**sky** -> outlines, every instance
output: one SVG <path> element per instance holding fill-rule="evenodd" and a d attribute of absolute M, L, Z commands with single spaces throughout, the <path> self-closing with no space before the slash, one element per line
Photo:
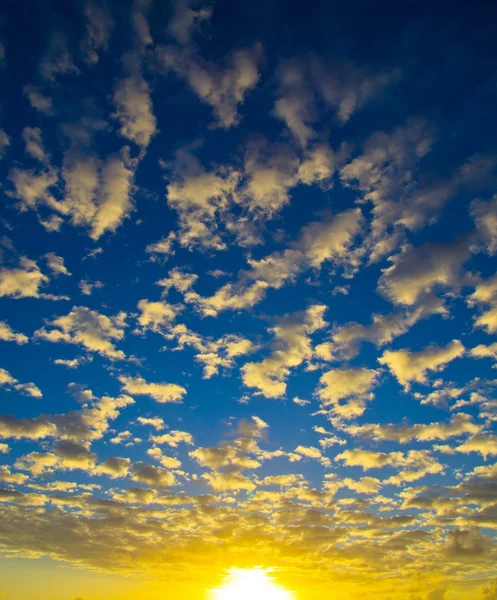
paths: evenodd
<path fill-rule="evenodd" d="M 226 0 L 64 0 L 6 0 L 0 8 L 0 596 L 5 600 L 206 600 L 239 574 L 269 577 L 296 600 L 497 600 L 497 285 L 496 10 L 485 2 Z"/>

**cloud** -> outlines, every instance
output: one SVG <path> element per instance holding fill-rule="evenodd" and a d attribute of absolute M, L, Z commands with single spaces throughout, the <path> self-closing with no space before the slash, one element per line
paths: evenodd
<path fill-rule="evenodd" d="M 411 425 L 404 425 L 400 426 L 391 424 L 382 425 L 378 424 L 352 425 L 346 428 L 347 433 L 366 439 L 371 439 L 375 441 L 395 441 L 404 444 L 413 440 L 420 441 L 446 440 L 453 437 L 457 437 L 468 434 L 476 434 L 481 430 L 481 426 L 475 423 L 471 415 L 464 413 L 457 413 L 452 415 L 450 421 L 446 423 L 442 422 L 423 423 Z"/>
<path fill-rule="evenodd" d="M 70 276 L 71 274 L 67 269 L 64 263 L 64 259 L 56 254 L 50 252 L 45 254 L 45 257 L 47 261 L 47 265 L 54 275 L 54 276 L 63 275 Z"/>
<path fill-rule="evenodd" d="M 177 345 L 173 351 L 181 351 L 187 346 L 195 349 L 195 359 L 203 368 L 203 378 L 208 379 L 218 374 L 220 369 L 226 370 L 234 367 L 236 358 L 253 352 L 256 348 L 254 344 L 249 340 L 233 334 L 226 335 L 216 340 L 209 337 L 204 337 L 195 332 L 190 330 L 183 324 L 179 324 L 170 327 L 168 333 L 163 333 L 164 337 L 169 340 L 177 340 Z"/>
<path fill-rule="evenodd" d="M 4 266 L 0 268 L 0 296 L 11 297 L 17 299 L 30 297 L 37 298 L 41 297 L 40 288 L 49 281 L 49 278 L 41 272 L 36 262 L 26 257 L 20 257 L 18 267 L 10 268 Z"/>
<path fill-rule="evenodd" d="M 497 194 L 491 200 L 486 202 L 479 200 L 475 200 L 471 205 L 471 213 L 475 221 L 478 231 L 482 238 L 490 255 L 494 255 L 497 251 Z"/>
<path fill-rule="evenodd" d="M 173 474 L 168 470 L 160 467 L 156 467 L 147 463 L 142 462 L 132 463 L 130 470 L 130 476 L 133 481 L 147 485 L 153 488 L 161 488 L 173 486 L 176 482 Z"/>
<path fill-rule="evenodd" d="M 8 389 L 14 389 L 28 396 L 35 398 L 42 398 L 42 393 L 38 387 L 32 382 L 26 383 L 21 383 L 15 378 L 6 370 L 0 367 L 0 387 L 5 387 Z"/>
<path fill-rule="evenodd" d="M 152 4 L 150 0 L 134 0 L 131 14 L 131 18 L 134 28 L 136 40 L 140 46 L 144 47 L 152 44 L 153 42 L 150 31 L 150 27 L 148 21 L 148 13 Z"/>
<path fill-rule="evenodd" d="M 79 287 L 83 295 L 88 296 L 92 295 L 94 289 L 100 289 L 104 287 L 104 283 L 100 281 L 96 281 L 92 282 L 87 280 L 80 280 Z"/>
<path fill-rule="evenodd" d="M 99 239 L 104 233 L 115 231 L 129 214 L 133 207 L 131 197 L 132 185 L 136 163 L 129 159 L 128 152 L 125 147 L 120 154 L 111 154 L 104 162 L 93 155 L 74 150 L 68 151 L 65 156 L 62 174 L 65 184 L 65 198 L 55 208 L 65 216 L 69 217 L 73 225 L 89 227 L 89 236 L 94 240 Z M 95 122 L 92 126 L 98 128 L 102 126 Z M 77 131 L 82 126 L 78 124 Z"/>
<path fill-rule="evenodd" d="M 326 309 L 325 305 L 313 305 L 302 314 L 298 314 L 279 325 L 275 326 L 271 330 L 275 337 L 274 348 L 270 356 L 258 363 L 246 363 L 241 369 L 243 383 L 248 387 L 257 389 L 260 394 L 267 398 L 278 398 L 284 395 L 286 391 L 286 381 L 292 368 L 298 367 L 306 360 L 310 360 L 312 356 L 312 349 L 310 337 L 313 333 L 326 325 L 323 316 Z"/>
<path fill-rule="evenodd" d="M 176 449 L 180 443 L 184 443 L 192 446 L 194 442 L 193 437 L 190 433 L 183 431 L 176 430 L 172 430 L 168 433 L 157 436 L 151 436 L 150 440 L 157 444 L 166 444 Z"/>
<path fill-rule="evenodd" d="M 383 269 L 378 288 L 386 297 L 396 304 L 407 306 L 419 305 L 429 299 L 431 295 L 441 291 L 458 289 L 463 281 L 461 269 L 468 258 L 469 250 L 467 239 L 460 242 L 445 244 L 427 243 L 417 248 L 407 244 L 403 246 L 400 253 L 389 258 L 391 266 Z"/>
<path fill-rule="evenodd" d="M 138 395 L 145 395 L 149 396 L 159 403 L 181 402 L 186 393 L 186 389 L 180 385 L 169 383 L 152 383 L 146 382 L 142 377 L 134 377 L 120 376 L 119 379 L 124 390 L 131 394 Z"/>
<path fill-rule="evenodd" d="M 10 144 L 10 139 L 6 132 L 1 128 L 0 129 L 0 159 L 3 158 L 6 151 Z"/>
<path fill-rule="evenodd" d="M 409 389 L 411 382 L 426 383 L 428 371 L 433 371 L 437 372 L 442 370 L 448 363 L 457 358 L 462 357 L 465 353 L 465 348 L 459 340 L 454 340 L 443 347 L 433 345 L 418 352 L 411 353 L 409 350 L 403 349 L 395 351 L 386 350 L 378 360 L 379 363 L 387 366 L 403 387 L 407 390 Z"/>
<path fill-rule="evenodd" d="M 263 51 L 261 44 L 256 44 L 254 47 L 235 51 L 227 60 L 227 65 L 223 67 L 218 66 L 205 60 L 191 52 L 180 50 L 172 46 L 162 48 L 159 55 L 165 66 L 175 71 L 178 76 L 186 80 L 196 95 L 205 103 L 212 107 L 216 120 L 215 126 L 227 129 L 234 126 L 238 123 L 238 108 L 243 102 L 246 95 L 257 83 L 259 79 L 258 66 L 261 60 Z"/>
<path fill-rule="evenodd" d="M 28 342 L 28 337 L 21 333 L 14 331 L 8 323 L 4 321 L 0 321 L 0 340 L 14 342 L 21 345 Z"/>
<path fill-rule="evenodd" d="M 168 24 L 167 28 L 170 35 L 180 44 L 185 45 L 190 44 L 193 33 L 200 28 L 203 22 L 209 20 L 212 14 L 212 7 L 207 4 L 204 5 L 192 2 L 192 0 L 175 0 L 173 3 L 173 14 Z"/>
<path fill-rule="evenodd" d="M 136 421 L 142 425 L 146 426 L 148 425 L 152 427 L 157 431 L 159 431 L 165 427 L 165 424 L 163 419 L 158 417 L 148 418 L 139 416 Z"/>
<path fill-rule="evenodd" d="M 157 242 L 146 245 L 146 252 L 152 255 L 151 258 L 152 261 L 158 260 L 158 258 L 162 258 L 174 255 L 175 253 L 173 246 L 177 238 L 176 232 L 172 231 L 166 236 L 162 238 Z"/>
<path fill-rule="evenodd" d="M 85 26 L 85 36 L 81 42 L 80 46 L 83 57 L 87 64 L 93 65 L 99 62 L 99 52 L 107 50 L 110 37 L 115 25 L 112 17 L 107 7 L 101 3 L 97 3 L 92 0 L 86 0 L 84 7 L 84 13 L 86 21 Z"/>
<path fill-rule="evenodd" d="M 378 378 L 378 371 L 365 368 L 353 368 L 351 369 L 343 368 L 329 371 L 323 374 L 320 379 L 320 387 L 316 392 L 324 407 L 330 407 L 333 414 L 349 419 L 361 416 L 365 411 L 367 402 L 373 399 L 372 388 L 377 384 Z"/>
<path fill-rule="evenodd" d="M 94 440 L 101 439 L 108 430 L 110 421 L 115 420 L 119 415 L 121 410 L 135 402 L 131 397 L 122 395 L 116 398 L 105 396 L 94 399 L 80 410 L 57 415 L 51 415 L 43 414 L 33 418 L 24 418 L 18 419 L 10 415 L 0 415 L 0 437 L 19 439 L 23 438 L 37 440 L 50 437 L 59 440 L 72 442 L 78 445 L 86 446 Z"/>
<path fill-rule="evenodd" d="M 408 331 L 413 324 L 424 314 L 418 310 L 408 314 L 401 312 L 396 312 L 385 315 L 379 314 L 373 314 L 371 323 L 367 325 L 355 322 L 350 322 L 333 328 L 331 336 L 331 342 L 324 342 L 316 347 L 316 356 L 321 359 L 329 361 L 338 361 L 342 359 L 351 359 L 358 355 L 363 342 L 369 342 L 378 347 L 384 346 Z"/>
<path fill-rule="evenodd" d="M 173 305 L 166 302 L 153 302 L 146 299 L 141 299 L 138 304 L 138 308 L 140 312 L 137 320 L 140 326 L 143 331 L 148 330 L 156 332 L 162 332 L 169 329 L 172 323 L 176 318 L 178 314 L 183 308 L 181 305 Z"/>
<path fill-rule="evenodd" d="M 370 100 L 383 91 L 385 87 L 398 77 L 398 72 L 370 73 L 349 62 L 342 65 L 327 64 L 317 56 L 305 58 L 286 60 L 280 63 L 277 73 L 279 89 L 273 112 L 276 117 L 282 120 L 303 148 L 307 147 L 309 141 L 318 136 L 316 126 L 327 109 L 331 108 L 336 111 L 337 120 L 342 124 L 346 123 L 354 112 L 360 109 Z M 322 109 L 324 103 L 325 111 L 318 110 L 318 105 Z"/>
<path fill-rule="evenodd" d="M 91 352 L 95 352 L 113 360 L 125 359 L 125 353 L 121 350 L 117 350 L 114 343 L 124 338 L 124 330 L 126 326 L 126 314 L 121 312 L 114 316 L 109 317 L 82 306 L 74 306 L 67 315 L 57 317 L 51 321 L 47 321 L 47 326 L 35 331 L 35 337 L 51 342 L 58 343 L 62 342 L 79 345 Z"/>
<path fill-rule="evenodd" d="M 49 164 L 50 156 L 45 149 L 42 137 L 41 128 L 25 127 L 22 132 L 22 136 L 25 144 L 26 153 L 30 155 L 34 159 L 44 164 Z"/>
<path fill-rule="evenodd" d="M 156 120 L 153 112 L 153 108 L 150 93 L 150 87 L 146 80 L 137 72 L 128 77 L 121 79 L 116 86 L 114 93 L 114 103 L 116 107 L 116 111 L 113 116 L 120 121 L 121 125 L 119 131 L 120 135 L 134 142 L 142 148 L 146 148 L 149 144 L 152 137 L 157 133 Z"/>
<path fill-rule="evenodd" d="M 472 436 L 462 444 L 451 449 L 452 452 L 466 453 L 479 452 L 485 459 L 489 456 L 497 456 L 497 435 L 481 433 Z"/>
<path fill-rule="evenodd" d="M 44 204 L 56 209 L 59 207 L 55 199 L 49 190 L 58 184 L 58 175 L 56 170 L 50 166 L 42 171 L 36 171 L 32 169 L 20 169 L 15 167 L 10 170 L 9 175 L 9 179 L 14 184 L 15 191 L 11 194 L 20 200 L 18 207 L 20 211 L 36 210 L 39 204 Z"/>
<path fill-rule="evenodd" d="M 32 84 L 27 84 L 23 89 L 24 93 L 27 97 L 32 108 L 42 113 L 47 115 L 51 115 L 53 111 L 53 101 L 51 97 L 41 93 L 40 88 Z"/>
<path fill-rule="evenodd" d="M 113 457 L 108 457 L 94 468 L 92 472 L 98 475 L 106 475 L 112 478 L 118 478 L 125 477 L 128 473 L 131 462 L 129 458 Z"/>
<path fill-rule="evenodd" d="M 192 291 L 185 295 L 186 302 L 196 304 L 204 315 L 213 316 L 224 310 L 238 310 L 252 307 L 265 297 L 269 289 L 280 289 L 287 283 L 294 281 L 299 274 L 311 267 L 317 269 L 328 263 L 337 267 L 341 265 L 352 269 L 357 266 L 352 247 L 355 239 L 362 229 L 363 221 L 362 212 L 358 209 L 350 209 L 330 218 L 313 222 L 303 227 L 295 243 L 283 251 L 276 251 L 258 260 L 249 259 L 249 269 L 241 271 L 236 281 L 228 283 L 219 288 L 212 296 L 203 297 Z"/>
<path fill-rule="evenodd" d="M 54 82 L 57 75 L 75 75 L 79 74 L 79 70 L 74 63 L 71 55 L 67 47 L 67 42 L 65 36 L 60 32 L 55 32 L 51 37 L 47 50 L 40 64 L 39 70 L 43 79 Z"/>
<path fill-rule="evenodd" d="M 386 453 L 369 450 L 355 449 L 357 450 L 347 450 L 335 457 L 335 461 L 343 462 L 347 466 L 354 466 L 361 467 L 363 471 L 388 467 L 400 468 L 399 473 L 383 481 L 388 484 L 395 485 L 400 485 L 418 480 L 430 474 L 437 474 L 443 472 L 443 466 L 431 456 L 428 451 L 420 450 L 412 450 L 407 453 L 397 452 Z"/>

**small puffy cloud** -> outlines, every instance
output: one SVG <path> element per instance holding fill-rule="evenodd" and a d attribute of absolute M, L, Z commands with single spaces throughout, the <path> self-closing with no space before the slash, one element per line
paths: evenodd
<path fill-rule="evenodd" d="M 395 475 L 385 480 L 385 484 L 400 485 L 418 480 L 429 474 L 437 474 L 443 472 L 443 466 L 426 451 L 413 450 L 405 454 L 401 452 L 394 452 L 386 453 L 369 450 L 356 449 L 354 450 L 347 450 L 335 457 L 335 461 L 342 462 L 347 466 L 354 466 L 361 467 L 363 471 L 387 467 L 400 468 L 399 472 Z"/>
<path fill-rule="evenodd" d="M 179 43 L 183 45 L 189 44 L 193 33 L 201 26 L 202 22 L 209 19 L 212 13 L 212 7 L 205 3 L 202 7 L 202 3 L 197 3 L 190 0 L 175 0 L 173 3 L 173 14 L 168 25 L 168 32 Z"/>
<path fill-rule="evenodd" d="M 57 75 L 75 75 L 79 73 L 79 70 L 74 63 L 71 55 L 67 47 L 67 42 L 65 37 L 61 32 L 57 32 L 52 35 L 48 48 L 39 66 L 41 76 L 45 79 L 51 81 L 55 81 Z"/>
<path fill-rule="evenodd" d="M 291 369 L 300 366 L 305 360 L 310 360 L 312 356 L 311 335 L 326 325 L 323 316 L 326 309 L 325 305 L 313 305 L 302 314 L 295 315 L 287 321 L 271 329 L 275 337 L 274 348 L 272 354 L 261 362 L 247 363 L 242 367 L 242 375 L 243 383 L 248 387 L 257 389 L 259 393 L 268 398 L 278 398 L 284 395 L 286 391 L 286 380 L 290 373 Z"/>
<path fill-rule="evenodd" d="M 120 80 L 117 85 L 114 92 L 114 103 L 116 107 L 116 111 L 113 116 L 120 121 L 121 125 L 119 132 L 122 136 L 134 142 L 142 148 L 146 148 L 157 131 L 156 123 L 156 119 L 153 113 L 153 108 L 150 93 L 150 87 L 146 80 L 138 73 L 134 73 L 128 77 Z"/>
<path fill-rule="evenodd" d="M 131 19 L 134 29 L 136 41 L 143 48 L 153 43 L 150 31 L 150 27 L 148 21 L 148 15 L 151 5 L 151 0 L 134 0 L 131 13 Z"/>
<path fill-rule="evenodd" d="M 176 232 L 172 231 L 166 236 L 162 238 L 157 242 L 151 243 L 146 246 L 146 252 L 151 255 L 151 260 L 154 261 L 158 260 L 160 258 L 173 255 L 175 251 L 174 252 L 173 246 L 177 238 Z"/>
<path fill-rule="evenodd" d="M 48 164 L 50 158 L 44 146 L 41 129 L 32 127 L 25 127 L 21 133 L 25 143 L 26 153 L 43 164 Z"/>
<path fill-rule="evenodd" d="M 353 249 L 353 243 L 363 227 L 363 217 L 360 209 L 351 209 L 338 214 L 331 218 L 328 216 L 322 220 L 313 222 L 303 227 L 296 241 L 283 251 L 276 251 L 258 260 L 249 259 L 249 269 L 240 272 L 237 280 L 223 285 L 212 296 L 203 297 L 192 291 L 185 295 L 185 300 L 196 305 L 203 314 L 213 316 L 224 310 L 239 310 L 251 307 L 262 300 L 270 289 L 280 289 L 286 284 L 293 281 L 304 271 L 309 268 L 319 269 L 326 264 L 355 268 L 356 264 Z"/>
<path fill-rule="evenodd" d="M 418 352 L 411 352 L 405 349 L 394 351 L 386 350 L 378 360 L 379 364 L 386 365 L 404 388 L 409 389 L 411 382 L 426 383 L 427 379 L 427 375 L 429 371 L 441 371 L 448 363 L 457 358 L 462 357 L 465 353 L 465 349 L 462 343 L 458 340 L 454 340 L 443 347 L 433 345 Z"/>
<path fill-rule="evenodd" d="M 178 469 L 182 463 L 176 458 L 164 455 L 159 447 L 153 447 L 147 450 L 147 454 L 162 465 L 164 468 L 171 469 Z"/>
<path fill-rule="evenodd" d="M 142 462 L 132 463 L 129 469 L 130 476 L 133 481 L 144 484 L 153 488 L 160 488 L 169 487 L 175 485 L 175 479 L 173 474 L 168 470 L 160 467 L 156 467 L 150 464 Z"/>
<path fill-rule="evenodd" d="M 470 350 L 470 355 L 475 358 L 491 358 L 497 361 L 497 342 L 487 345 L 481 344 L 475 347 Z"/>
<path fill-rule="evenodd" d="M 149 418 L 143 417 L 138 417 L 137 420 L 138 423 L 145 426 L 151 426 L 157 431 L 158 431 L 165 428 L 164 420 L 162 418 L 156 417 Z"/>
<path fill-rule="evenodd" d="M 88 296 L 92 295 L 94 289 L 100 289 L 104 287 L 104 283 L 98 281 L 80 280 L 79 287 L 82 295 Z"/>
<path fill-rule="evenodd" d="M 10 415 L 0 415 L 0 438 L 10 438 L 19 439 L 23 438 L 36 440 L 52 436 L 56 434 L 56 427 L 54 423 L 49 422 L 46 418 L 22 419 L 17 419 Z"/>
<path fill-rule="evenodd" d="M 49 278 L 41 272 L 36 262 L 25 257 L 21 257 L 19 261 L 19 266 L 14 268 L 4 267 L 0 267 L 0 296 L 6 296 L 18 299 L 27 297 L 40 298 L 40 288 L 49 281 Z"/>
<path fill-rule="evenodd" d="M 478 200 L 475 200 L 471 205 L 471 213 L 475 221 L 479 233 L 484 242 L 489 254 L 494 255 L 497 251 L 497 194 L 491 200 L 486 202 Z"/>
<path fill-rule="evenodd" d="M 188 445 L 193 445 L 194 442 L 193 437 L 190 433 L 184 431 L 176 430 L 171 430 L 169 433 L 157 436 L 151 436 L 150 440 L 157 444 L 166 444 L 174 448 L 178 447 L 179 443 L 184 443 Z"/>
<path fill-rule="evenodd" d="M 372 322 L 368 325 L 352 322 L 339 326 L 335 326 L 331 335 L 331 342 L 325 342 L 316 347 L 316 356 L 321 360 L 331 361 L 354 358 L 359 353 L 362 342 L 369 342 L 378 347 L 383 346 L 406 332 L 423 313 L 416 311 L 411 314 L 406 314 L 398 312 L 385 315 L 377 314 L 372 314 Z"/>
<path fill-rule="evenodd" d="M 482 433 L 472 436 L 462 444 L 453 448 L 453 452 L 468 453 L 476 452 L 481 454 L 485 459 L 489 456 L 497 456 L 497 435 L 489 433 L 488 434 Z"/>
<path fill-rule="evenodd" d="M 119 380 L 124 390 L 133 395 L 145 395 L 149 396 L 159 403 L 167 403 L 172 402 L 174 403 L 181 402 L 186 393 L 186 389 L 180 385 L 169 383 L 151 383 L 140 377 L 119 376 Z"/>
<path fill-rule="evenodd" d="M 431 295 L 439 291 L 451 290 L 460 286 L 462 282 L 461 268 L 468 258 L 469 248 L 467 241 L 445 244 L 439 244 L 427 243 L 417 248 L 407 244 L 403 246 L 400 254 L 390 257 L 391 266 L 383 269 L 383 273 L 379 281 L 379 290 L 394 303 L 406 306 L 413 306 L 427 300 Z"/>
<path fill-rule="evenodd" d="M 52 272 L 54 276 L 63 275 L 70 276 L 71 274 L 66 267 L 64 263 L 64 259 L 62 257 L 58 256 L 54 253 L 48 253 L 44 255 L 46 259 L 48 267 Z"/>
<path fill-rule="evenodd" d="M 115 348 L 114 341 L 124 339 L 124 330 L 126 326 L 126 314 L 122 312 L 110 317 L 99 313 L 82 306 L 75 306 L 67 315 L 58 317 L 48 322 L 47 327 L 43 327 L 35 332 L 35 337 L 51 342 L 74 344 L 79 345 L 91 352 L 96 352 L 108 358 L 116 360 L 125 358 L 124 352 Z"/>
<path fill-rule="evenodd" d="M 45 95 L 41 92 L 39 88 L 32 84 L 27 84 L 23 89 L 24 93 L 28 99 L 31 106 L 36 110 L 44 114 L 48 115 L 52 114 L 52 110 L 53 102 L 51 97 Z"/>
<path fill-rule="evenodd" d="M 8 323 L 4 321 L 0 321 L 0 340 L 5 341 L 14 342 L 18 344 L 24 344 L 28 342 L 28 337 L 21 333 L 14 331 Z"/>
<path fill-rule="evenodd" d="M 68 368 L 73 369 L 77 368 L 82 364 L 88 361 L 83 357 L 76 357 L 78 358 L 70 359 L 56 359 L 54 360 L 54 364 L 56 364 L 64 366 Z"/>
<path fill-rule="evenodd" d="M 99 60 L 99 51 L 107 49 L 110 36 L 114 27 L 114 22 L 108 8 L 102 3 L 98 3 L 92 0 L 86 0 L 84 7 L 84 13 L 86 21 L 85 26 L 85 36 L 80 44 L 81 52 L 86 63 L 91 65 L 96 64 Z"/>
<path fill-rule="evenodd" d="M 471 415 L 464 413 L 457 413 L 451 416 L 450 422 L 436 422 L 424 424 L 406 425 L 398 425 L 388 424 L 384 425 L 376 424 L 354 425 L 347 428 L 347 433 L 367 439 L 371 439 L 375 441 L 394 441 L 402 443 L 407 443 L 412 440 L 423 441 L 446 440 L 453 437 L 457 437 L 468 434 L 476 434 L 481 430 L 481 426 L 475 423 Z"/>
<path fill-rule="evenodd" d="M 178 314 L 182 309 L 182 305 L 173 305 L 163 301 L 152 302 L 146 299 L 141 299 L 138 304 L 139 314 L 137 318 L 139 325 L 142 330 L 148 330 L 157 332 L 161 332 L 168 329 Z"/>
<path fill-rule="evenodd" d="M 29 479 L 28 476 L 21 473 L 16 473 L 11 471 L 9 467 L 5 465 L 0 465 L 0 482 L 10 484 L 14 484 L 21 485 L 25 483 Z"/>
<path fill-rule="evenodd" d="M 298 397 L 294 397 L 296 398 L 293 398 L 293 402 L 299 406 L 303 407 L 311 404 L 312 403 L 308 400 L 302 399 Z"/>
<path fill-rule="evenodd" d="M 129 458 L 113 457 L 109 457 L 100 463 L 93 469 L 92 473 L 99 475 L 106 475 L 112 478 L 118 478 L 125 477 L 128 473 L 131 462 Z"/>
<path fill-rule="evenodd" d="M 188 346 L 194 349 L 196 362 L 202 365 L 204 379 L 208 379 L 218 374 L 220 369 L 228 370 L 234 366 L 236 358 L 251 353 L 255 348 L 254 344 L 249 340 L 238 336 L 234 334 L 228 334 L 216 340 L 209 337 L 204 337 L 197 333 L 188 329 L 184 324 L 179 324 L 171 327 L 168 333 L 163 334 L 166 339 L 171 340 L 176 340 L 178 345 L 174 350 L 179 351 Z"/>
<path fill-rule="evenodd" d="M 0 159 L 3 158 L 4 154 L 5 154 L 6 150 L 10 144 L 10 139 L 6 132 L 1 128 L 0 129 Z"/>
<path fill-rule="evenodd" d="M 68 217 L 73 225 L 89 227 L 89 236 L 95 241 L 108 232 L 114 232 L 129 214 L 133 207 L 131 196 L 134 171 L 137 163 L 129 158 L 129 149 L 125 147 L 120 154 L 112 154 L 104 161 L 91 154 L 69 150 L 66 154 L 62 171 L 62 176 L 65 183 L 65 193 L 64 200 L 58 203 L 55 207 L 62 215 Z M 105 125 L 99 122 L 77 124 L 74 128 L 78 133 L 72 136 L 77 138 L 85 134 L 86 128 L 99 130 Z M 83 132 L 79 132 L 81 128 L 85 128 Z"/>
<path fill-rule="evenodd" d="M 208 62 L 189 52 L 185 52 L 171 46 L 162 49 L 161 56 L 165 66 L 175 71 L 177 75 L 185 79 L 193 90 L 202 101 L 211 106 L 216 118 L 216 126 L 227 129 L 237 124 L 238 120 L 238 106 L 243 102 L 246 95 L 257 83 L 259 78 L 258 65 L 262 57 L 262 48 L 261 44 L 256 44 L 253 48 L 238 50 L 229 57 L 227 66 L 221 67 Z"/>
<path fill-rule="evenodd" d="M 316 393 L 325 407 L 331 407 L 333 414 L 347 418 L 354 418 L 363 414 L 365 410 L 367 402 L 373 398 L 372 389 L 377 383 L 378 375 L 377 371 L 364 368 L 354 368 L 350 369 L 345 368 L 341 369 L 334 369 L 323 374 L 320 379 L 320 387 Z"/>
<path fill-rule="evenodd" d="M 16 167 L 12 168 L 9 173 L 9 180 L 13 183 L 15 191 L 11 193 L 15 198 L 19 199 L 18 207 L 20 211 L 25 211 L 29 209 L 35 209 L 41 204 L 45 204 L 51 207 L 55 208 L 59 206 L 49 190 L 55 186 L 58 182 L 58 175 L 56 170 L 49 166 L 41 171 L 36 171 L 32 169 L 20 169 Z"/>
<path fill-rule="evenodd" d="M 308 458 L 318 459 L 322 459 L 322 453 L 318 448 L 299 445 L 294 450 L 296 453 Z"/>
<path fill-rule="evenodd" d="M 36 398 L 42 398 L 42 393 L 38 387 L 32 382 L 26 383 L 21 383 L 15 378 L 6 370 L 0 367 L 0 387 L 4 387 L 8 389 L 13 389 L 31 397 Z"/>

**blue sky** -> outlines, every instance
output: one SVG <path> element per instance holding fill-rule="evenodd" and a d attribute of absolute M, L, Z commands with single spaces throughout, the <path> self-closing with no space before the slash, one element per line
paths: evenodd
<path fill-rule="evenodd" d="M 129 1 L 11 2 L 0 8 L 0 164 L 2 203 L 0 222 L 0 401 L 0 547 L 6 599 L 31 598 L 48 577 L 60 582 L 41 599 L 161 597 L 174 587 L 175 597 L 198 598 L 231 567 L 262 566 L 276 569 L 301 600 L 327 597 L 332 585 L 337 599 L 365 597 L 440 600 L 495 597 L 497 438 L 496 428 L 497 292 L 497 163 L 494 117 L 497 86 L 495 11 L 481 3 L 253 2 Z"/>

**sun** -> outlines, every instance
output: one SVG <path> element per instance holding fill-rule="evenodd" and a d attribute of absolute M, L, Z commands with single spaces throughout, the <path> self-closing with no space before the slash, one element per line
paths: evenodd
<path fill-rule="evenodd" d="M 210 600 L 294 600 L 294 594 L 277 584 L 268 574 L 268 570 L 260 568 L 248 569 L 231 568 L 229 571 L 225 581 L 222 585 L 210 591 Z"/>

